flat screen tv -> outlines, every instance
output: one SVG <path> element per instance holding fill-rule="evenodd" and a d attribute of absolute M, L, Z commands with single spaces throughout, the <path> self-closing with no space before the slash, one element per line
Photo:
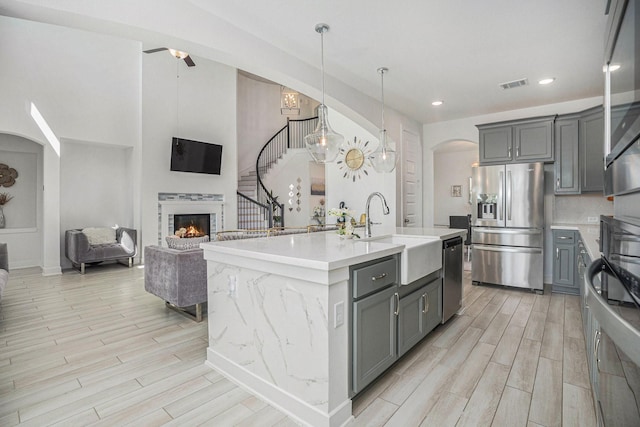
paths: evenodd
<path fill-rule="evenodd" d="M 172 138 L 171 161 L 170 171 L 176 171 L 209 174 L 220 175 L 221 168 L 222 146 L 217 144 L 207 143 L 174 137 Z"/>

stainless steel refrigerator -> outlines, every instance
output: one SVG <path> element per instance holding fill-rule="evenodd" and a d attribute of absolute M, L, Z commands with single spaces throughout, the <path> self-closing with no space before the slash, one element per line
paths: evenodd
<path fill-rule="evenodd" d="M 472 167 L 472 260 L 472 281 L 478 283 L 486 283 L 525 288 L 543 292 L 544 194 L 544 166 L 542 162 L 531 163 Z"/>

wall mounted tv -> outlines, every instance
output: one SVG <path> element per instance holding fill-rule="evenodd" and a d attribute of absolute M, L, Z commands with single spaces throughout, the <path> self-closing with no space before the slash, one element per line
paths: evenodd
<path fill-rule="evenodd" d="M 177 171 L 220 175 L 221 168 L 222 146 L 217 144 L 207 143 L 174 137 L 172 138 L 171 161 L 170 171 Z"/>

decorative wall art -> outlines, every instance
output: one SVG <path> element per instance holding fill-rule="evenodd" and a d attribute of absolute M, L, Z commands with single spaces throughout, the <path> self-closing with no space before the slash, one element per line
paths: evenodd
<path fill-rule="evenodd" d="M 324 196 L 325 194 L 325 182 L 323 178 L 313 178 L 312 176 L 311 180 L 310 193 L 311 195 L 315 195 Z"/>
<path fill-rule="evenodd" d="M 462 185 L 455 185 L 451 186 L 451 196 L 454 197 L 462 197 Z"/>
<path fill-rule="evenodd" d="M 353 141 L 349 140 L 345 141 L 339 155 L 342 159 L 337 161 L 340 170 L 343 171 L 343 178 L 350 179 L 353 183 L 357 179 L 361 179 L 369 175 L 367 169 L 371 167 L 371 162 L 369 158 L 373 150 L 369 145 L 369 141 L 363 142 L 355 137 L 354 136 Z"/>
<path fill-rule="evenodd" d="M 0 186 L 9 187 L 13 186 L 18 176 L 16 169 L 12 168 L 5 164 L 0 163 Z"/>

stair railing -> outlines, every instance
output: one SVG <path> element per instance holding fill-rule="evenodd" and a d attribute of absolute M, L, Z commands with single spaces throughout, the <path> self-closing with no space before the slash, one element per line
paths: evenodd
<path fill-rule="evenodd" d="M 260 203 L 254 200 L 238 191 L 237 192 L 237 203 L 238 213 L 243 212 L 256 212 L 258 217 L 243 221 L 247 228 L 256 230 L 265 229 L 265 226 L 263 218 L 266 218 L 268 222 L 268 228 L 274 227 L 273 214 L 273 210 L 271 206 Z"/>
<path fill-rule="evenodd" d="M 262 178 L 277 161 L 288 149 L 305 148 L 304 137 L 315 129 L 317 123 L 318 117 L 314 117 L 307 119 L 287 119 L 287 124 L 272 136 L 262 148 L 259 153 L 256 162 L 257 188 L 257 200 L 261 203 L 272 206 L 273 213 L 272 217 L 280 219 L 279 226 L 284 226 L 284 204 L 278 203 L 272 192 L 267 189 L 263 182 Z"/>

